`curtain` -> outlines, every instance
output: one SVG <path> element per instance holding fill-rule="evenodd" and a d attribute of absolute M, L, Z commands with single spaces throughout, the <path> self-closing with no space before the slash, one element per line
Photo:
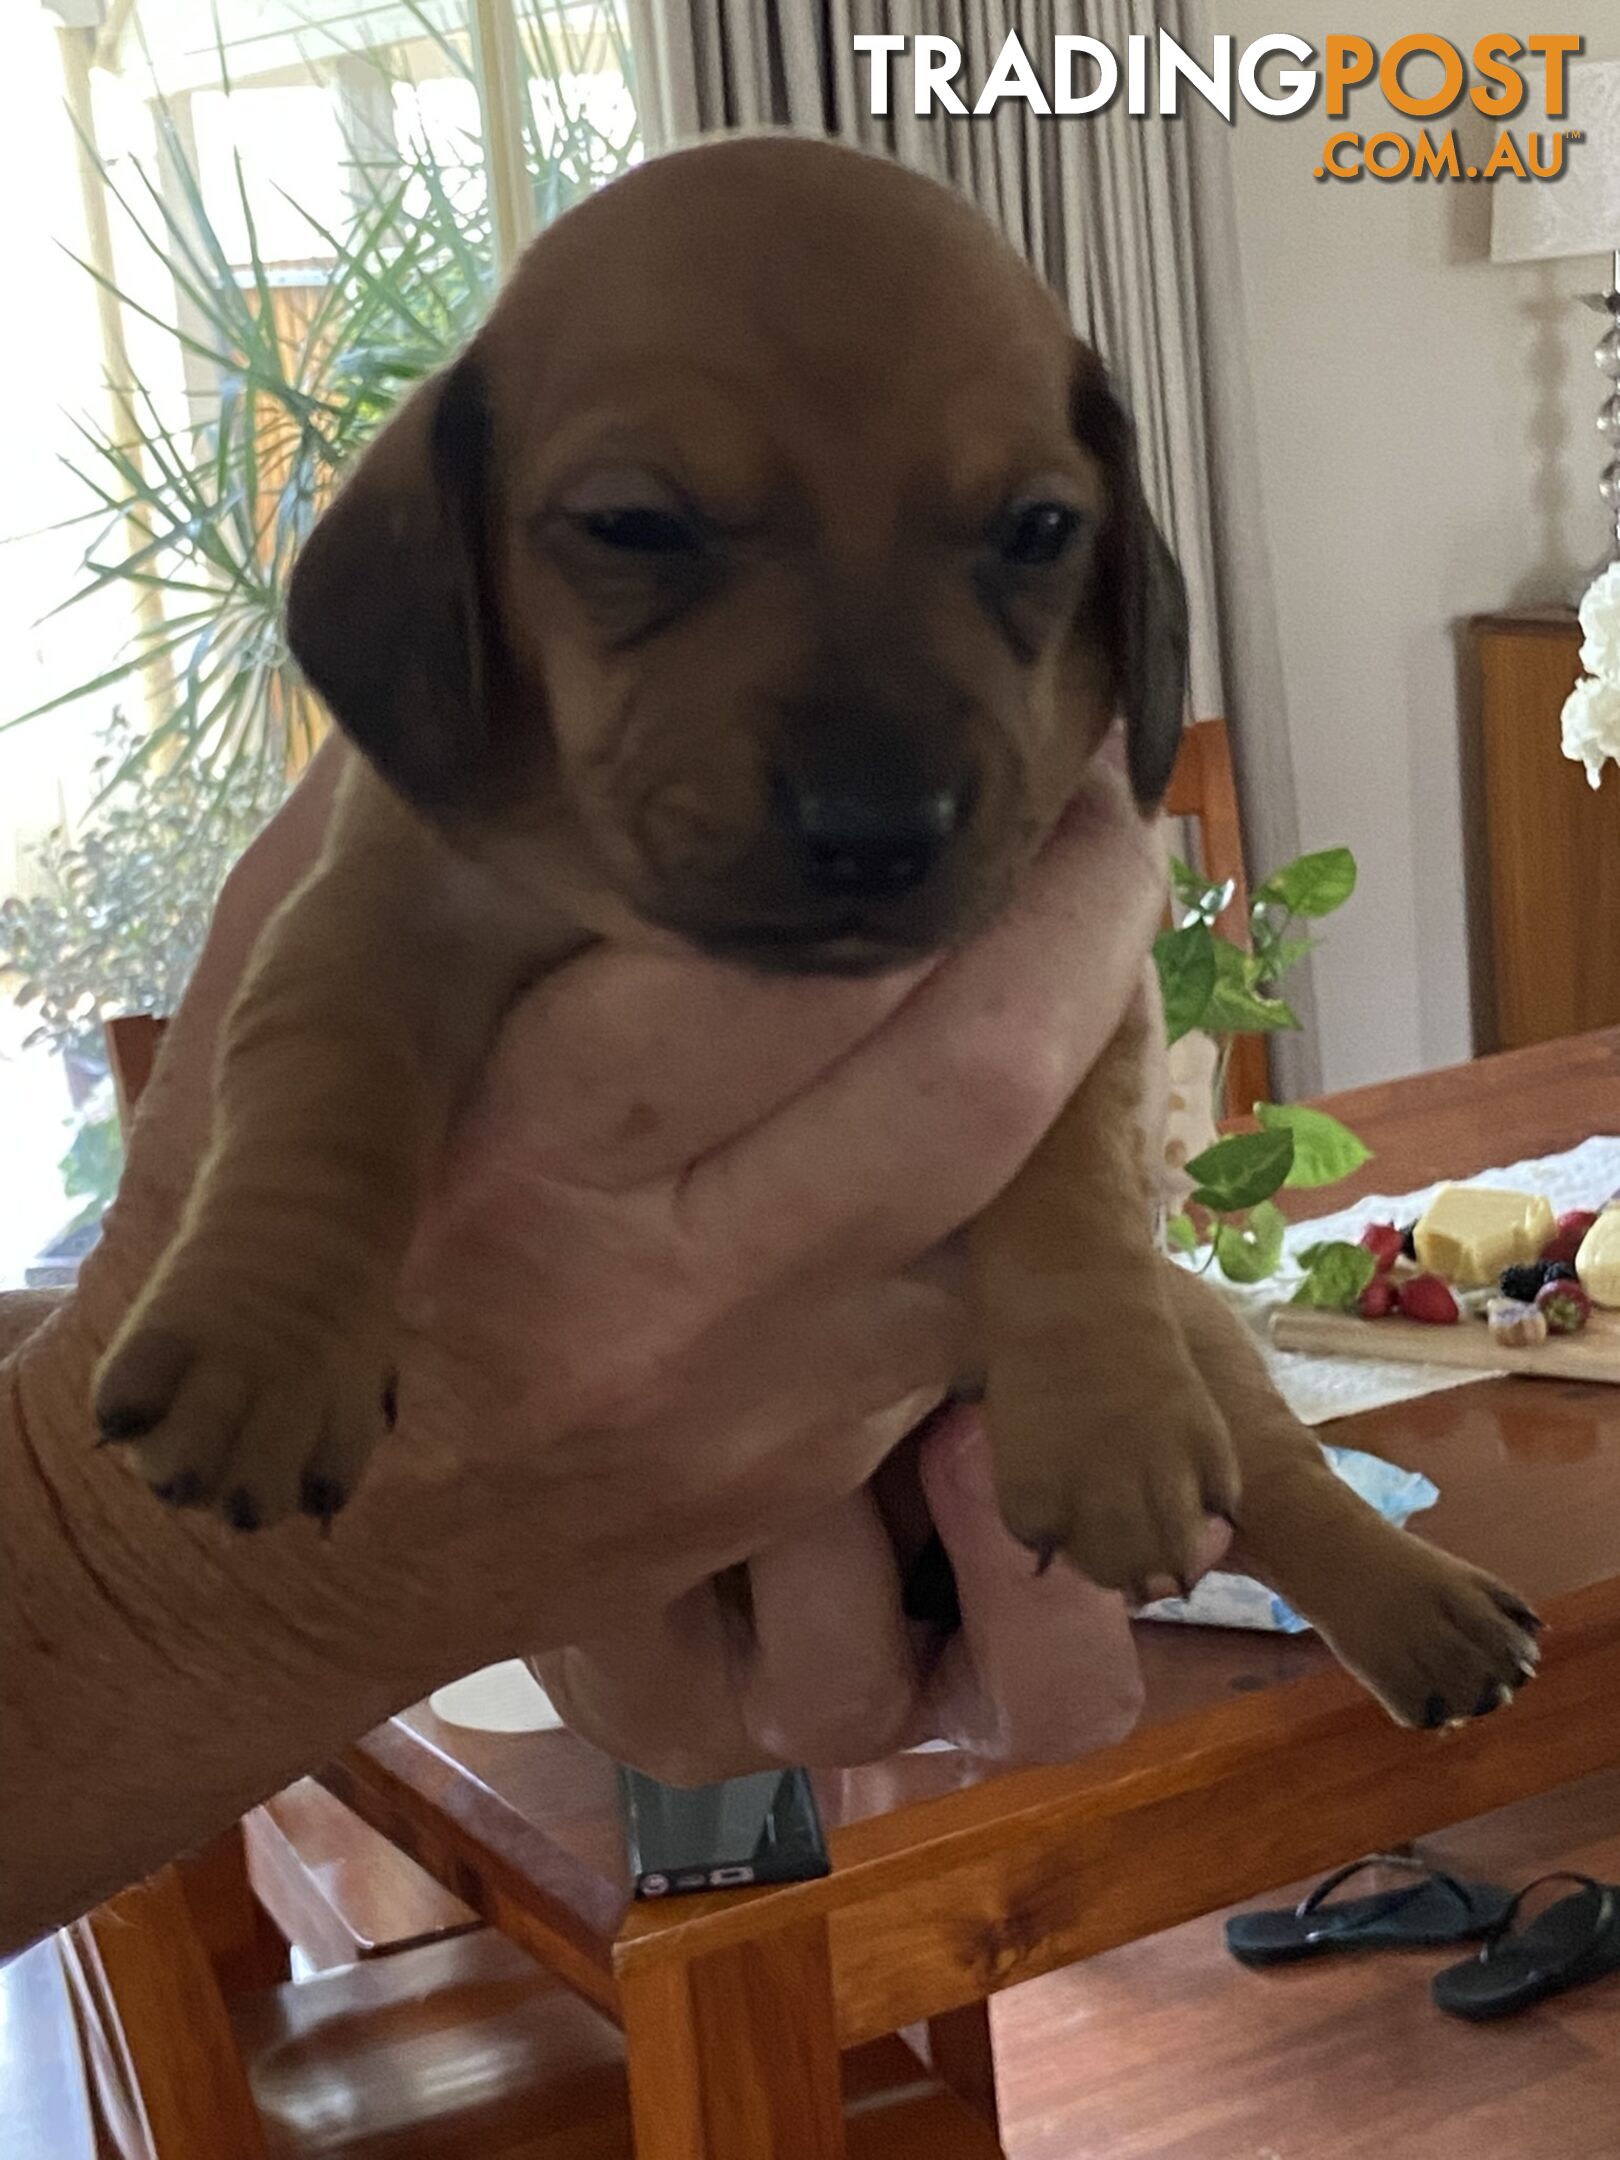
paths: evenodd
<path fill-rule="evenodd" d="M 1082 16 L 1071 0 L 631 0 L 642 67 L 639 90 L 644 134 L 655 149 L 716 130 L 777 125 L 831 135 L 891 155 L 960 189 L 1001 228 L 1061 296 L 1077 329 L 1102 353 L 1136 418 L 1145 490 L 1186 575 L 1192 624 L 1191 691 L 1195 714 L 1226 716 L 1233 733 L 1251 872 L 1261 876 L 1297 851 L 1297 812 L 1271 586 L 1253 454 L 1255 424 L 1245 372 L 1240 268 L 1225 122 L 1190 98 L 1178 120 L 1131 119 L 1120 96 L 1103 112 L 1069 119 L 1038 116 L 1024 100 L 1004 98 L 982 119 L 911 111 L 908 68 L 895 67 L 888 116 L 870 113 L 869 60 L 852 46 L 856 34 L 938 32 L 960 46 L 966 83 L 982 83 L 1013 30 L 1045 78 L 1055 35 L 1081 28 L 1123 56 L 1128 35 L 1166 29 L 1195 55 L 1209 49 L 1203 0 L 1088 0 Z M 1320 1085 L 1310 1033 L 1275 1041 L 1278 1093 L 1305 1093 Z M 1308 967 L 1290 977 L 1290 1000 L 1310 1006 Z"/>

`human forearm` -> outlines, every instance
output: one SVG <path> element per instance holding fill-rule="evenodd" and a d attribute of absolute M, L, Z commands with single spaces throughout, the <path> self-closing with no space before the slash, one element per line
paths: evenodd
<path fill-rule="evenodd" d="M 0 1846 L 0 1956 L 211 1835 L 385 1717 L 484 1655 L 443 1616 L 455 1606 L 410 1558 L 422 1554 L 421 1519 L 437 1506 L 430 1475 L 374 1479 L 328 1544 L 306 1523 L 257 1539 L 230 1538 L 198 1517 L 159 1507 L 111 1450 L 94 1449 L 87 1407 L 89 1376 L 101 1344 L 89 1307 L 75 1302 L 0 1369 Z M 587 1600 L 563 1553 L 536 1584 L 520 1641 L 561 1640 L 582 1626 Z"/>
<path fill-rule="evenodd" d="M 66 1293 L 59 1290 L 23 1290 L 0 1294 L 0 1359 L 6 1358 L 64 1302 Z"/>

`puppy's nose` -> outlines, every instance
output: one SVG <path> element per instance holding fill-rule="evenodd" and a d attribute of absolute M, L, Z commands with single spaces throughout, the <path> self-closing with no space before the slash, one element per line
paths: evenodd
<path fill-rule="evenodd" d="M 940 788 L 898 795 L 793 780 L 778 774 L 772 785 L 778 823 L 796 842 L 806 882 L 816 891 L 833 897 L 870 898 L 902 893 L 922 883 L 963 821 L 968 807 L 965 789 Z"/>

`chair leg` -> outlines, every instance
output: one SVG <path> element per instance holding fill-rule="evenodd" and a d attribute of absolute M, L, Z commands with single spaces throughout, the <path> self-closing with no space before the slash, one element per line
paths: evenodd
<path fill-rule="evenodd" d="M 178 1866 L 187 1904 L 223 1994 L 228 1998 L 280 1984 L 291 1975 L 288 1947 L 253 1892 L 249 1878 L 242 1830 L 239 1824 Z"/>
<path fill-rule="evenodd" d="M 929 2020 L 927 2029 L 930 2063 L 941 2081 L 1000 2135 L 999 2111 L 989 2002 L 979 2001 Z"/>

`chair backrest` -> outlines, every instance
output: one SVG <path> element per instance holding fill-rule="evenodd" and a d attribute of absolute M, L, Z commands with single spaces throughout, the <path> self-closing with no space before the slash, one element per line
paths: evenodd
<path fill-rule="evenodd" d="M 1193 721 L 1185 731 L 1163 807 L 1166 816 L 1187 820 L 1197 828 L 1199 866 L 1212 883 L 1232 883 L 1232 896 L 1215 925 L 1220 934 L 1247 949 L 1249 893 L 1229 732 L 1223 719 L 1213 718 Z M 1234 1037 L 1228 1061 L 1225 1086 L 1226 1115 L 1247 1116 L 1255 1101 L 1270 1098 L 1271 1082 L 1268 1043 L 1261 1033 Z"/>
<path fill-rule="evenodd" d="M 178 1871 L 172 1866 L 113 1898 L 58 1935 L 57 1943 L 74 2008 L 100 2151 L 109 2160 L 268 2160 L 264 2133 L 221 1990 Z"/>

